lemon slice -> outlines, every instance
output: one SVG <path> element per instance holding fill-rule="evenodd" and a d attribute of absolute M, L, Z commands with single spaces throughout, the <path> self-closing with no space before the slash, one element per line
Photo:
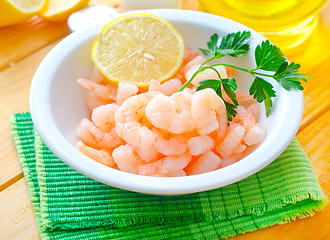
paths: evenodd
<path fill-rule="evenodd" d="M 120 17 L 107 24 L 103 29 L 92 47 L 92 59 L 95 65 L 102 74 L 108 79 L 110 83 L 127 82 L 134 84 L 142 88 L 147 87 L 152 79 L 162 82 L 170 78 L 178 69 L 182 61 L 184 52 L 184 42 L 181 36 L 170 23 L 156 16 L 149 14 L 133 14 Z"/>
<path fill-rule="evenodd" d="M 67 19 L 70 15 L 71 14 L 76 11 L 87 6 L 88 6 L 88 4 L 89 0 L 46 0 L 46 3 L 39 13 L 40 16 L 45 19 L 52 21 L 63 21 Z"/>
<path fill-rule="evenodd" d="M 0 0 L 0 27 L 18 23 L 28 19 L 34 15 L 44 6 L 45 0 L 24 0 L 26 1 L 18 0 Z"/>

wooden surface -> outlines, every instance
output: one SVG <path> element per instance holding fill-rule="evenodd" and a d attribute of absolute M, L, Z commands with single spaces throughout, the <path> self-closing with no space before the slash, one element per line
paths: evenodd
<path fill-rule="evenodd" d="M 38 65 L 46 54 L 65 36 L 70 33 L 66 23 L 51 23 L 34 16 L 33 18 L 23 23 L 13 26 L 0 28 L 0 152 L 0 239 L 14 239 L 21 240 L 39 239 L 33 212 L 29 198 L 26 184 L 9 131 L 9 117 L 12 113 L 29 110 L 28 103 L 29 88 L 34 73 Z M 290 61 L 301 63 L 303 72 L 313 77 L 308 83 L 304 83 L 305 110 L 301 126 L 297 134 L 298 139 L 303 147 L 311 162 L 321 186 L 326 194 L 330 197 L 329 172 L 330 154 L 330 89 L 330 49 L 329 45 L 330 33 L 330 4 L 328 3 L 322 10 L 319 25 L 310 38 L 296 53 L 287 55 Z M 278 225 L 239 236 L 230 239 L 317 239 L 330 239 L 330 208 L 328 204 L 323 211 L 318 213 L 313 217 L 295 221 L 289 224 Z M 102 3 L 118 7 L 118 0 L 91 0 L 90 4 Z M 198 5 L 196 0 L 184 0 L 183 7 L 190 9 L 197 9 Z"/>

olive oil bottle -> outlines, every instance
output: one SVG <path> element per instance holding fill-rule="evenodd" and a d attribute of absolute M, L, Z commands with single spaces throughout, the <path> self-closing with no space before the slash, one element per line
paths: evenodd
<path fill-rule="evenodd" d="M 318 20 L 318 14 L 323 5 L 325 4 L 326 0 L 199 0 L 200 10 L 222 16 L 239 22 L 259 32 L 283 50 L 294 48 L 307 39 L 312 32 L 316 25 Z"/>

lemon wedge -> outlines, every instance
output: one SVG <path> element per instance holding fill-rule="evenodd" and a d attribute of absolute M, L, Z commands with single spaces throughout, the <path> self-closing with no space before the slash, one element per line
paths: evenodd
<path fill-rule="evenodd" d="M 44 6 L 45 0 L 27 0 L 23 1 L 19 0 L 0 0 L 0 27 L 15 24 L 24 21 L 28 19 L 34 15 Z"/>
<path fill-rule="evenodd" d="M 46 0 L 46 2 L 44 6 L 39 13 L 40 16 L 45 19 L 52 21 L 64 21 L 74 12 L 78 10 L 87 6 L 88 6 L 88 4 L 89 0 Z"/>
<path fill-rule="evenodd" d="M 120 82 L 128 82 L 136 85 L 142 88 L 147 87 L 152 79 L 162 82 L 170 78 L 179 68 L 183 58 L 184 52 L 184 41 L 180 35 L 169 22 L 156 16 L 149 14 L 132 14 L 122 16 L 112 21 L 105 26 L 101 32 L 98 38 L 94 43 L 92 49 L 92 59 L 97 69 L 108 79 L 110 83 L 118 84 Z"/>

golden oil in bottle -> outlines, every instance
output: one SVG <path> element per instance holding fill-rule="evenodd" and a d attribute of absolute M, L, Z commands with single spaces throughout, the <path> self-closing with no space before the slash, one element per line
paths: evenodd
<path fill-rule="evenodd" d="M 199 0 L 200 10 L 225 17 L 241 23 L 259 32 L 283 50 L 289 49 L 297 46 L 305 40 L 311 33 L 315 27 L 318 19 L 318 14 L 323 5 L 325 4 L 326 0 Z"/>

